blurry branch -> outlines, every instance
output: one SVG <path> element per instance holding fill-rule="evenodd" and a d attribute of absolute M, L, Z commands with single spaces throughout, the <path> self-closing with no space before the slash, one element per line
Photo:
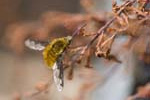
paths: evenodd
<path fill-rule="evenodd" d="M 144 86 L 138 87 L 137 92 L 135 95 L 129 97 L 127 100 L 149 100 L 150 98 L 150 83 L 148 83 Z"/>
<path fill-rule="evenodd" d="M 91 0 L 81 0 L 81 4 L 84 8 L 86 12 L 85 14 L 74 14 L 62 12 L 48 12 L 43 14 L 40 19 L 34 22 L 17 23 L 10 26 L 6 31 L 6 35 L 4 41 L 4 46 L 11 48 L 15 53 L 19 54 L 23 53 L 24 49 L 24 43 L 25 39 L 30 38 L 28 37 L 41 41 L 50 41 L 55 38 L 64 36 L 69 35 L 73 35 L 73 32 L 79 30 L 79 34 L 74 37 L 71 45 L 67 49 L 65 57 L 64 55 L 63 64 L 66 71 L 67 67 L 69 70 L 67 76 L 68 79 L 72 79 L 75 67 L 78 66 L 82 68 L 86 67 L 87 68 L 92 68 L 92 65 L 90 61 L 92 56 L 94 55 L 98 57 L 114 61 L 118 63 L 124 62 L 118 59 L 116 55 L 112 54 L 111 49 L 112 51 L 114 40 L 120 36 L 126 35 L 126 36 L 130 37 L 126 47 L 128 51 L 132 47 L 134 47 L 134 52 L 138 52 L 137 54 L 141 54 L 143 58 L 145 63 L 150 63 L 149 47 L 150 30 L 149 25 L 150 27 L 150 11 L 147 5 L 150 3 L 149 0 L 126 0 L 122 5 L 117 5 L 116 0 L 112 0 L 112 12 L 108 14 L 108 13 L 103 14 L 102 12 L 98 13 L 93 12 L 91 13 L 92 6 Z M 36 87 L 37 91 L 30 96 L 45 92 L 48 87 L 48 83 L 46 83 Z M 76 29 L 78 25 L 85 23 L 87 24 L 80 29 Z M 149 40 L 145 45 L 142 40 Z M 67 33 L 65 34 L 56 34 L 53 32 L 60 33 Z M 63 31 L 56 32 L 56 30 L 62 30 Z M 8 45 L 5 45 L 6 40 Z M 87 86 L 92 84 L 86 84 Z M 139 44 L 138 40 L 140 42 L 140 46 Z M 85 87 L 82 88 L 86 90 Z"/>
<path fill-rule="evenodd" d="M 97 33 L 93 38 L 85 47 L 81 53 L 81 55 L 80 59 L 81 59 L 83 55 L 84 55 L 86 51 L 93 43 L 101 34 L 103 35 L 102 32 L 103 34 L 106 30 L 111 24 L 112 23 L 114 23 L 112 22 L 116 20 L 116 17 L 114 17 L 109 21 L 102 27 L 97 31 Z M 120 15 L 125 8 L 126 7 L 133 4 L 135 1 L 135 0 L 134 1 L 130 2 L 132 1 L 127 1 L 123 4 L 121 5 L 119 11 L 115 14 Z M 105 56 L 103 57 L 108 58 L 109 53 L 108 55 L 109 52 L 107 50 L 105 55 L 104 53 Z M 109 47 L 108 49 L 110 49 Z M 114 41 L 114 38 L 113 39 Z M 113 41 L 112 40 L 112 42 L 113 42 Z M 107 54 L 107 55 L 106 56 L 106 54 Z"/>
<path fill-rule="evenodd" d="M 38 95 L 43 94 L 41 93 L 45 94 L 49 93 L 51 84 L 50 82 L 52 81 L 50 80 L 47 82 L 39 82 L 36 84 L 34 89 L 36 90 L 32 91 L 28 91 L 23 93 L 24 94 L 17 93 L 17 92 L 13 94 L 13 100 L 18 100 L 31 99 Z"/>

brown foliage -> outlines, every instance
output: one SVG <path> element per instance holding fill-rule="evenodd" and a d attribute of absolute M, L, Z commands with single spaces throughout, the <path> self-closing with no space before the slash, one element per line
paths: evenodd
<path fill-rule="evenodd" d="M 120 36 L 125 35 L 131 38 L 130 39 L 126 46 L 128 50 L 132 47 L 136 47 L 134 51 L 141 55 L 146 63 L 150 63 L 149 46 L 150 37 L 149 32 L 150 19 L 149 18 L 150 14 L 148 9 L 146 5 L 149 3 L 149 0 L 144 1 L 142 0 L 132 0 L 134 1 L 126 0 L 122 5 L 117 5 L 117 2 L 114 0 L 112 4 L 113 10 L 109 15 L 106 13 L 91 13 L 91 9 L 92 5 L 90 0 L 81 0 L 81 4 L 85 9 L 87 13 L 83 14 L 74 14 L 62 12 L 48 12 L 43 14 L 38 20 L 33 22 L 17 23 L 12 25 L 7 28 L 4 42 L 8 41 L 7 42 L 7 47 L 11 48 L 15 52 L 18 54 L 22 53 L 24 50 L 24 42 L 27 38 L 31 38 L 44 41 L 43 40 L 47 41 L 49 39 L 53 39 L 54 37 L 58 37 L 68 35 L 72 35 L 74 31 L 79 31 L 79 34 L 75 37 L 74 37 L 73 41 L 66 51 L 67 53 L 64 58 L 63 63 L 65 68 L 71 68 L 68 75 L 68 79 L 72 79 L 74 66 L 80 64 L 85 67 L 90 68 L 92 66 L 90 62 L 91 57 L 94 55 L 98 57 L 103 58 L 114 61 L 118 63 L 124 62 L 118 59 L 115 55 L 110 52 L 113 46 L 113 41 Z M 149 96 L 149 85 L 139 89 L 137 95 L 142 97 Z M 40 83 L 42 84 L 37 85 L 36 88 L 39 91 L 43 91 L 48 87 L 47 84 Z M 144 47 L 145 49 L 141 48 L 143 42 L 141 41 L 146 38 L 148 42 Z M 84 90 L 87 90 L 84 88 L 92 86 L 90 83 L 81 88 Z M 55 30 L 60 30 L 58 34 L 53 34 Z M 80 27 L 81 24 L 86 24 L 83 28 Z M 140 46 L 136 46 L 140 43 L 137 41 L 141 42 Z M 68 34 L 59 34 L 65 32 Z M 64 30 L 62 32 L 61 28 Z"/>

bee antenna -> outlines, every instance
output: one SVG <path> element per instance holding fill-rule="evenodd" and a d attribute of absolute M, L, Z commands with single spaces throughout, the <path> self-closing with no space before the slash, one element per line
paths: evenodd
<path fill-rule="evenodd" d="M 78 35 L 80 31 L 80 30 L 86 26 L 88 24 L 83 23 L 85 24 L 80 25 L 74 32 L 72 36 L 73 39 L 76 35 Z"/>

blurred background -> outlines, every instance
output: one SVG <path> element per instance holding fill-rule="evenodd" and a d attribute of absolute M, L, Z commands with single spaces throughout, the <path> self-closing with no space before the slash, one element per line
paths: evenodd
<path fill-rule="evenodd" d="M 62 26 L 61 23 L 72 23 L 74 22 L 67 20 L 73 18 L 80 22 L 83 16 L 80 14 L 84 14 L 89 11 L 82 8 L 85 6 L 81 4 L 80 0 L 0 0 L 0 81 L 0 100 L 125 100 L 132 91 L 133 87 L 133 71 L 135 63 L 133 55 L 130 51 L 122 49 L 121 45 L 128 39 L 125 37 L 116 40 L 112 51 L 122 55 L 118 57 L 122 60 L 125 60 L 125 62 L 121 64 L 113 63 L 109 63 L 103 59 L 98 59 L 93 57 L 92 61 L 94 68 L 92 69 L 76 68 L 74 72 L 74 77 L 71 81 L 65 78 L 65 86 L 63 92 L 58 92 L 55 87 L 51 79 L 51 71 L 46 68 L 42 56 L 42 52 L 34 51 L 29 49 L 24 46 L 24 42 L 27 38 L 31 38 L 43 41 L 44 40 L 52 39 L 55 37 L 59 37 L 64 36 L 72 32 L 73 28 L 66 29 L 66 27 Z M 102 20 L 105 16 L 104 12 L 111 11 L 111 0 L 94 0 L 95 4 L 92 12 L 91 13 L 95 12 L 97 13 L 102 12 L 100 13 Z M 66 13 L 73 14 L 78 14 L 78 17 L 74 17 L 74 15 L 66 15 Z M 61 16 L 63 17 L 60 19 L 56 17 Z M 107 76 L 106 80 L 102 76 Z M 54 16 L 56 19 L 53 19 Z"/>

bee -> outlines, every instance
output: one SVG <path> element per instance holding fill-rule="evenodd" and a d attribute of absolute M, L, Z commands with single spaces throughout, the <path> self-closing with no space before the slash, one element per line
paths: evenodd
<path fill-rule="evenodd" d="M 58 91 L 62 91 L 62 90 L 64 86 L 64 76 L 63 72 L 64 72 L 62 60 L 63 60 L 63 56 L 65 55 L 65 51 L 67 47 L 71 44 L 73 38 L 79 33 L 80 33 L 81 29 L 86 26 L 86 24 L 82 24 L 84 25 L 79 26 L 73 34 L 72 36 L 63 37 L 61 38 L 57 38 L 53 40 L 50 42 L 43 42 L 35 41 L 28 39 L 25 41 L 25 46 L 26 46 L 31 49 L 41 51 L 43 51 L 43 57 L 44 61 L 47 65 L 49 69 L 53 70 L 53 75 L 54 83 L 55 83 L 58 90 Z"/>
<path fill-rule="evenodd" d="M 53 78 L 58 90 L 58 91 L 62 91 L 64 85 L 64 81 L 63 78 L 64 80 L 63 76 L 64 78 L 63 71 L 63 65 L 62 61 L 65 49 L 66 49 L 71 42 L 72 38 L 72 36 L 66 36 L 68 37 L 64 37 L 55 39 L 49 43 L 46 44 L 48 45 L 43 45 L 45 44 L 37 41 L 35 41 L 28 39 L 25 41 L 25 45 L 29 48 L 34 50 L 43 51 L 43 54 L 44 62 L 47 64 L 48 68 L 53 70 Z"/>

